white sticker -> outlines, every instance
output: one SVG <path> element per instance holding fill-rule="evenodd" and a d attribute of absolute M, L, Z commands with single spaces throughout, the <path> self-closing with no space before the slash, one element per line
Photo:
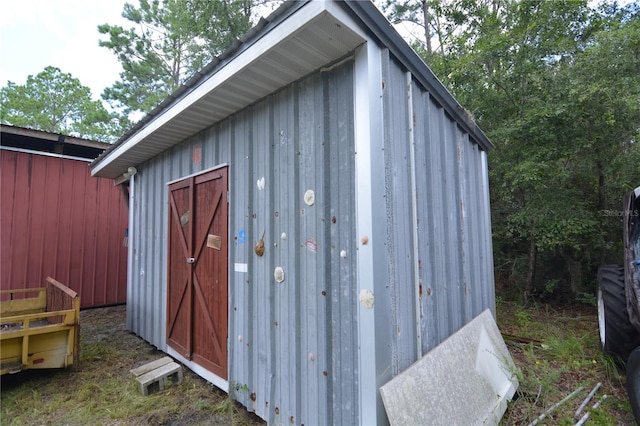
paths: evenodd
<path fill-rule="evenodd" d="M 248 264 L 244 263 L 235 263 L 235 272 L 240 272 L 247 273 L 248 271 Z"/>

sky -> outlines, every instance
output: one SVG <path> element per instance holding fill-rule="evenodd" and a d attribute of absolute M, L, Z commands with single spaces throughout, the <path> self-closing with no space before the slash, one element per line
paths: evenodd
<path fill-rule="evenodd" d="M 25 84 L 29 75 L 35 76 L 47 66 L 54 66 L 80 80 L 81 84 L 90 88 L 94 99 L 98 99 L 105 88 L 110 86 L 118 79 L 121 68 L 114 54 L 106 48 L 98 46 L 98 39 L 108 39 L 97 31 L 97 26 L 106 23 L 113 25 L 121 25 L 128 29 L 133 24 L 121 17 L 125 0 L 11 0 L 2 2 L 0 9 L 2 16 L 0 20 L 0 87 L 6 86 L 8 80 L 20 85 Z"/>
<path fill-rule="evenodd" d="M 98 33 L 97 26 L 101 24 L 120 25 L 127 29 L 135 25 L 121 16 L 126 1 L 137 7 L 139 3 L 134 0 L 4 0 L 0 6 L 0 87 L 6 86 L 8 81 L 21 85 L 25 84 L 28 76 L 35 76 L 49 66 L 54 66 L 78 79 L 82 85 L 90 88 L 93 98 L 98 100 L 104 89 L 113 85 L 119 78 L 121 67 L 114 54 L 108 49 L 97 44 L 100 39 L 107 40 L 108 36 Z M 257 13 L 269 14 L 280 2 L 274 2 Z"/>

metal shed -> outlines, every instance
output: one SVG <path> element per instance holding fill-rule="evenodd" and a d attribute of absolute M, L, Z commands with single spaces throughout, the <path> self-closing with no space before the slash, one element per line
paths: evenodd
<path fill-rule="evenodd" d="M 495 307 L 486 151 L 492 146 L 483 133 L 371 2 L 303 1 L 286 3 L 156 109 L 91 165 L 93 176 L 130 180 L 130 234 L 127 318 L 128 328 L 224 390 L 266 421 L 276 424 L 379 424 L 388 421 L 377 389 L 480 313 Z M 256 250 L 264 235 L 264 253 Z"/>
<path fill-rule="evenodd" d="M 82 308 L 126 303 L 127 261 L 126 235 L 128 223 L 126 200 L 121 191 L 111 180 L 91 178 L 89 164 L 111 144 L 19 127 L 2 125 L 0 129 L 1 142 L 0 147 L 0 239 L 1 243 L 0 288 L 4 290 L 31 288 L 44 285 L 46 276 L 54 277 L 80 294 Z"/>

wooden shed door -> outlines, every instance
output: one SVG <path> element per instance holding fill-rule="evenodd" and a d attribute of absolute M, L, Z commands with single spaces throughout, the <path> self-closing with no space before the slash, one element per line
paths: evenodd
<path fill-rule="evenodd" d="M 228 292 L 228 242 L 227 167 L 182 180 L 169 186 L 169 254 L 167 306 L 167 344 L 185 357 L 226 380 L 227 374 Z"/>

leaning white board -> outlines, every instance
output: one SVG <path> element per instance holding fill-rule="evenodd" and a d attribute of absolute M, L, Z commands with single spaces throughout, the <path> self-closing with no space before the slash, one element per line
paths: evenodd
<path fill-rule="evenodd" d="M 516 375 L 516 368 L 490 311 L 486 310 L 404 371 L 379 389 L 391 425 L 497 425 L 506 411 L 507 403 L 513 396 L 519 384 Z"/>

